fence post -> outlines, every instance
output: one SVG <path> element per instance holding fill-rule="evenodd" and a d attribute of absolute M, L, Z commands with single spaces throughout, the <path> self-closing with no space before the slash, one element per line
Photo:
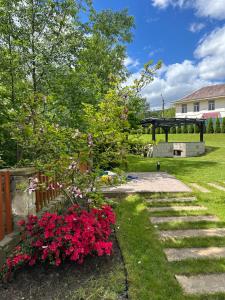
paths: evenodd
<path fill-rule="evenodd" d="M 3 210 L 3 184 L 2 175 L 0 172 L 0 239 L 1 241 L 4 237 L 4 225 Z"/>
<path fill-rule="evenodd" d="M 11 200 L 10 185 L 10 174 L 8 170 L 6 173 L 5 171 L 5 202 L 6 220 L 6 233 L 8 234 L 12 232 L 13 231 L 12 216 Z"/>

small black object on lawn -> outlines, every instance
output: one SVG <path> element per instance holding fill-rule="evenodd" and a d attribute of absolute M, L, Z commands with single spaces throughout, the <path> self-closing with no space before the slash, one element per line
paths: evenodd
<path fill-rule="evenodd" d="M 157 167 L 157 171 L 160 171 L 160 162 L 157 162 L 157 166 L 155 167 Z"/>

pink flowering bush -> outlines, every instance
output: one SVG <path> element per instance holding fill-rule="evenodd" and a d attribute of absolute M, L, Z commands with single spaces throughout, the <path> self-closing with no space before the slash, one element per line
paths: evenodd
<path fill-rule="evenodd" d="M 103 256 L 104 255 L 110 255 L 112 251 L 112 243 L 109 239 L 111 232 L 111 225 L 115 223 L 115 215 L 111 207 L 105 204 L 101 209 L 92 208 L 90 211 L 82 210 L 76 204 L 68 209 L 64 214 L 60 215 L 56 213 L 50 213 L 46 212 L 40 219 L 36 216 L 30 215 L 27 220 L 21 220 L 17 223 L 21 228 L 22 243 L 14 249 L 13 255 L 8 258 L 1 271 L 2 278 L 5 280 L 9 279 L 11 274 L 17 269 L 25 265 L 33 266 L 37 263 L 46 263 L 58 266 L 62 264 L 65 260 L 68 260 L 82 264 L 86 256 L 91 255 Z"/>

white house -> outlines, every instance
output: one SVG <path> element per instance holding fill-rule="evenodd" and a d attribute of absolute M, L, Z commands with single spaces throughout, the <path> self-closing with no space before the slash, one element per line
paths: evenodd
<path fill-rule="evenodd" d="M 225 117 L 225 84 L 220 84 L 218 85 L 214 85 L 205 87 L 198 90 L 189 95 L 185 96 L 185 97 L 174 102 L 176 110 L 176 118 L 203 118 L 207 119 L 220 117 L 219 118 Z"/>

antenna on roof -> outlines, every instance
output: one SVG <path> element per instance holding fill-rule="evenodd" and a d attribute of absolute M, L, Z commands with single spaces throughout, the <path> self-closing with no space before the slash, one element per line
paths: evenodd
<path fill-rule="evenodd" d="M 165 105 L 165 100 L 161 92 L 162 104 L 162 112 L 161 116 L 164 117 Z"/>

